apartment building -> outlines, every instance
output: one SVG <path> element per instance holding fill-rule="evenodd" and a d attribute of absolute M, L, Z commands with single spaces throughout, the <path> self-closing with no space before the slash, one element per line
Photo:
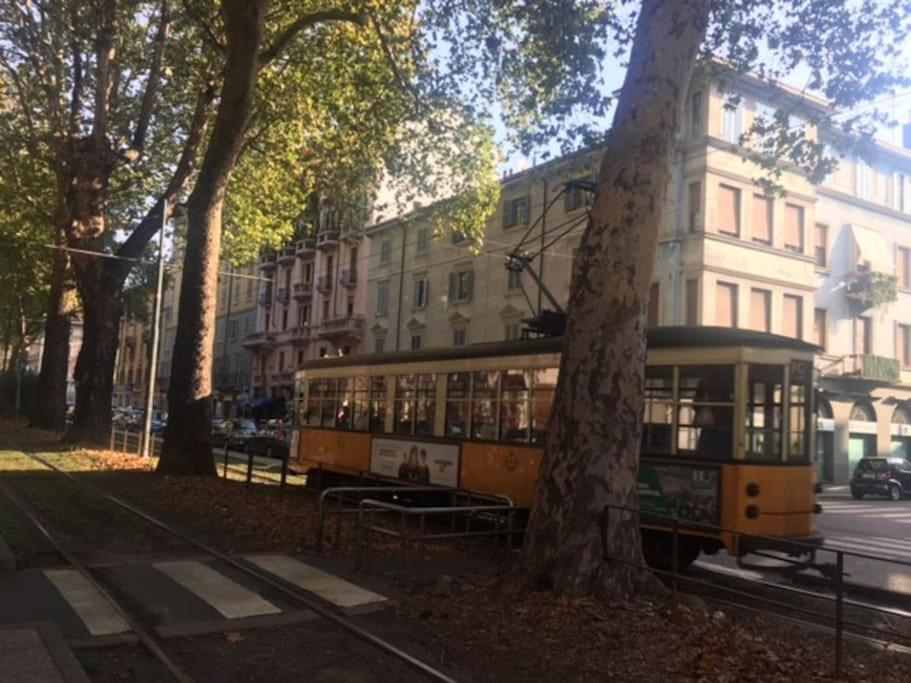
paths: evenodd
<path fill-rule="evenodd" d="M 278 412 L 293 396 L 294 370 L 307 359 L 348 354 L 359 350 L 365 334 L 365 291 L 366 257 L 363 238 L 366 212 L 358 210 L 336 210 L 323 206 L 310 221 L 304 220 L 298 228 L 300 237 L 278 252 L 267 251 L 258 266 L 260 281 L 255 330 L 245 336 L 244 346 L 252 352 L 252 388 L 255 402 Z"/>
<path fill-rule="evenodd" d="M 805 118 L 826 103 L 746 76 L 738 81 L 739 103 L 730 108 L 715 83 L 698 82 L 691 88 L 667 195 L 666 219 L 659 240 L 649 325 L 714 325 L 750 328 L 814 341 L 824 348 L 816 367 L 820 377 L 818 463 L 822 479 L 844 483 L 860 456 L 911 451 L 911 148 L 911 127 L 906 127 L 906 149 L 878 143 L 869 158 L 845 158 L 822 186 L 814 186 L 799 169 L 782 165 L 783 196 L 767 196 L 757 180 L 763 174 L 738 143 L 757 115 L 768 119 L 776 110 L 787 112 L 791 128 L 803 127 L 809 138 L 818 134 Z M 599 152 L 554 161 L 504 178 L 500 210 L 485 225 L 483 244 L 472 244 L 457 233 L 434 234 L 419 212 L 368 227 L 365 349 L 385 351 L 514 339 L 521 335 L 524 319 L 567 302 L 572 259 L 583 230 L 591 195 L 584 188 L 598 167 Z M 506 256 L 519 251 L 532 267 L 522 272 L 505 268 Z"/>

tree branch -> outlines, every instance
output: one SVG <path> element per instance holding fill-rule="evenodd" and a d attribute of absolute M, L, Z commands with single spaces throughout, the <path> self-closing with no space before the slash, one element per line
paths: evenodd
<path fill-rule="evenodd" d="M 142 154 L 155 102 L 157 97 L 165 45 L 169 34 L 170 26 L 170 13 L 167 0 L 163 0 L 161 6 L 160 22 L 154 41 L 154 48 L 145 90 L 142 98 L 139 116 L 132 140 L 131 147 L 125 155 L 128 161 L 136 161 Z"/>
<path fill-rule="evenodd" d="M 339 9 L 333 9 L 303 14 L 282 32 L 275 40 L 272 45 L 264 49 L 259 56 L 260 65 L 266 65 L 279 55 L 301 30 L 324 22 L 335 21 L 352 23 L 362 26 L 366 23 L 363 16 L 359 14 Z"/>
<path fill-rule="evenodd" d="M 75 138 L 79 131 L 79 121 L 81 116 L 84 81 L 81 46 L 79 40 L 78 34 L 75 29 L 79 22 L 77 2 L 71 4 L 71 24 L 73 28 L 71 32 L 70 39 L 73 61 L 73 80 L 69 121 L 69 134 L 71 138 Z"/>
<path fill-rule="evenodd" d="M 111 70 L 113 53 L 114 25 L 116 5 L 115 0 L 105 0 L 100 11 L 99 23 L 99 31 L 95 41 L 96 63 L 94 115 L 92 135 L 99 149 L 103 149 L 106 145 L 106 140 L 110 100 Z"/>

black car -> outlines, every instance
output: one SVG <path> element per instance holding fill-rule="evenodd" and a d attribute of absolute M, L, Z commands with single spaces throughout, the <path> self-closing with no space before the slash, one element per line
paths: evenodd
<path fill-rule="evenodd" d="M 854 471 L 850 485 L 851 494 L 854 499 L 861 499 L 864 495 L 871 494 L 885 496 L 894 501 L 900 500 L 904 494 L 911 493 L 911 463 L 902 458 L 871 457 L 861 459 Z"/>
<path fill-rule="evenodd" d="M 286 438 L 281 438 L 275 433 L 261 432 L 256 435 L 247 439 L 245 446 L 245 453 L 266 457 L 283 459 L 287 457 L 289 453 L 289 445 Z"/>

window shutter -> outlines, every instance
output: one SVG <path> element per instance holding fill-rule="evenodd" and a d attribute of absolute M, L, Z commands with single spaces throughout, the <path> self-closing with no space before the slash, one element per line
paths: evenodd
<path fill-rule="evenodd" d="M 468 271 L 466 275 L 466 294 L 465 301 L 469 301 L 472 299 L 473 291 L 473 271 Z"/>
<path fill-rule="evenodd" d="M 426 307 L 429 303 L 429 278 L 422 279 L 423 285 L 423 294 L 422 307 Z"/>
<path fill-rule="evenodd" d="M 448 297 L 450 302 L 453 302 L 457 300 L 457 275 L 454 271 L 449 274 L 449 292 Z"/>

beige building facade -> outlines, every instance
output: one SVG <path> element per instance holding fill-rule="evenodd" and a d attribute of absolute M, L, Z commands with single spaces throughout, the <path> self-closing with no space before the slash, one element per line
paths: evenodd
<path fill-rule="evenodd" d="M 815 140 L 818 132 L 806 120 L 826 103 L 746 77 L 738 83 L 739 102 L 732 108 L 714 83 L 695 84 L 690 93 L 667 196 L 666 219 L 659 241 L 649 325 L 714 325 L 750 328 L 814 341 L 824 348 L 816 366 L 820 377 L 818 463 L 821 479 L 844 484 L 858 459 L 865 455 L 911 454 L 911 151 L 879 144 L 862 159 L 847 155 L 821 186 L 815 186 L 796 168 L 782 166 L 783 195 L 767 196 L 757 179 L 763 175 L 738 142 L 758 115 L 769 121 L 776 110 L 788 112 L 789 126 Z M 389 351 L 514 339 L 522 335 L 523 322 L 542 309 L 553 309 L 548 293 L 563 307 L 567 301 L 572 260 L 584 227 L 591 195 L 582 188 L 596 171 L 600 152 L 559 160 L 503 178 L 501 208 L 485 225 L 483 244 L 474 245 L 451 232 L 435 235 L 418 212 L 367 228 L 365 351 Z M 509 272 L 505 257 L 516 250 L 526 254 L 543 287 L 528 272 Z"/>

